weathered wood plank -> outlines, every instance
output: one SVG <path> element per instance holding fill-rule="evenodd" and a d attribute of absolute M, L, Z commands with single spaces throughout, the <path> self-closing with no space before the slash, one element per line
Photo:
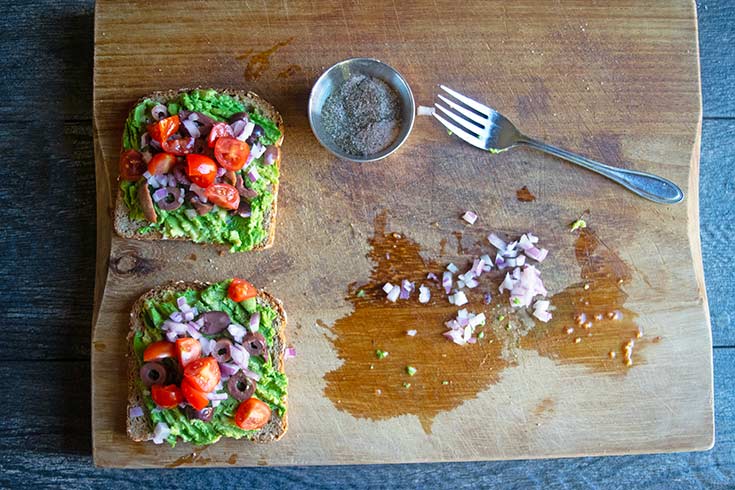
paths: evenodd
<path fill-rule="evenodd" d="M 703 99 L 703 112 L 705 117 L 735 117 L 735 94 L 732 89 L 735 84 L 735 31 L 735 4 L 730 0 L 697 0 L 697 7 L 699 26 L 700 52 Z"/>
<path fill-rule="evenodd" d="M 3 6 L 3 17 L 0 27 L 3 42 L 0 46 L 3 74 L 0 78 L 0 91 L 3 95 L 3 103 L 0 107 L 0 120 L 27 121 L 30 113 L 40 120 L 61 115 L 66 119 L 91 119 L 93 30 L 94 1 L 36 1 L 18 2 Z"/>
<path fill-rule="evenodd" d="M 735 180 L 733 176 L 735 169 L 735 155 L 732 150 L 735 146 L 735 120 L 705 120 L 703 124 L 702 147 L 700 166 L 700 232 L 702 243 L 703 259 L 713 334 L 713 345 L 718 346 L 735 346 L 735 270 L 732 266 L 732 261 L 726 249 L 735 233 Z"/>
<path fill-rule="evenodd" d="M 12 298 L 3 308 L 3 341 L 0 347 L 1 358 L 19 358 L 19 351 L 25 359 L 80 359 L 88 357 L 95 255 L 95 188 L 91 128 L 88 122 L 64 124 L 57 118 L 33 119 L 23 122 L 0 122 L 0 150 L 8 164 L 0 165 L 0 199 L 4 204 L 2 238 L 0 242 L 0 290 L 5 298 Z M 16 144 L 22 138 L 25 144 Z"/>
<path fill-rule="evenodd" d="M 686 490 L 698 488 L 726 488 L 735 484 L 735 378 L 728 374 L 735 371 L 735 349 L 716 349 L 715 354 L 715 386 L 717 443 L 710 452 L 620 457 L 474 463 L 291 468 L 203 469 L 180 470 L 175 473 L 152 470 L 133 471 L 96 469 L 91 466 L 89 412 L 89 367 L 87 363 L 23 362 L 0 362 L 0 389 L 11 390 L 9 379 L 13 379 L 13 385 L 34 386 L 38 390 L 22 390 L 16 393 L 19 410 L 10 410 L 0 421 L 0 469 L 0 488 L 142 488 L 190 488 L 200 490 L 204 487 L 239 488 L 246 482 L 248 487 L 261 488 L 429 488 L 592 489 L 659 488 L 664 481 L 668 490 Z"/>

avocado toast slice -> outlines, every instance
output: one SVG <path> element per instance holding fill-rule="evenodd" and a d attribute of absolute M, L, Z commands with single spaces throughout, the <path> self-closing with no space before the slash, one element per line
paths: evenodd
<path fill-rule="evenodd" d="M 233 300 L 232 280 L 211 284 L 196 282 L 176 282 L 157 287 L 142 295 L 131 308 L 128 359 L 129 372 L 127 434 L 135 442 L 152 440 L 157 443 L 165 441 L 174 446 L 179 439 L 197 445 L 212 444 L 222 437 L 245 438 L 257 442 L 268 442 L 280 439 L 287 430 L 287 380 L 284 368 L 286 314 L 280 301 L 263 290 L 257 290 L 245 281 L 234 279 L 250 291 L 249 298 L 239 302 Z M 199 362 L 212 361 L 214 357 L 219 368 L 219 382 L 212 392 L 193 394 L 185 386 L 193 379 L 189 370 Z M 246 401 L 261 405 L 267 417 L 252 425 L 252 418 L 243 423 L 238 417 Z M 193 344 L 202 350 L 195 362 L 190 351 L 178 346 Z M 161 406 L 161 392 L 177 394 L 165 408 Z M 258 335 L 265 347 L 262 351 L 257 351 Z M 206 407 L 197 404 L 199 397 Z M 226 316 L 225 324 L 219 317 Z"/>
<path fill-rule="evenodd" d="M 179 240 L 228 245 L 231 253 L 268 248 L 274 242 L 282 144 L 284 131 L 282 118 L 272 105 L 252 92 L 208 89 L 181 89 L 152 93 L 139 99 L 129 113 L 123 134 L 120 164 L 120 180 L 113 219 L 116 232 L 122 237 L 146 240 Z M 204 176 L 189 174 L 193 157 L 211 162 L 217 171 L 212 180 L 201 181 Z M 232 167 L 216 153 L 218 139 L 234 142 L 235 149 L 228 154 L 244 157 Z M 222 200 L 222 192 L 211 195 L 206 191 L 216 188 L 229 190 L 228 198 L 237 197 L 236 203 L 231 199 Z M 160 127 L 173 120 L 173 131 L 161 133 Z M 223 137 L 209 141 L 216 133 Z"/>

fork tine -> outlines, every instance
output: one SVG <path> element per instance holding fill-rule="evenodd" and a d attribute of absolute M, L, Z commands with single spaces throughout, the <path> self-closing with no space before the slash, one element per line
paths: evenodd
<path fill-rule="evenodd" d="M 436 119 L 454 134 L 468 143 L 479 148 L 484 149 L 483 142 L 478 138 L 469 133 L 463 129 L 457 126 L 440 115 L 435 111 L 433 115 Z"/>
<path fill-rule="evenodd" d="M 465 116 L 467 118 L 477 123 L 480 127 L 484 127 L 488 121 L 488 119 L 479 115 L 476 113 L 467 109 L 466 109 L 440 94 L 437 94 L 438 98 L 445 102 L 451 108 Z"/>
<path fill-rule="evenodd" d="M 449 110 L 440 104 L 436 102 L 434 105 L 436 109 L 440 110 L 457 124 L 465 130 L 479 135 L 482 128 L 478 127 L 471 122 Z"/>
<path fill-rule="evenodd" d="M 441 88 L 461 102 L 468 106 L 485 115 L 488 116 L 494 111 L 492 109 L 449 88 L 443 85 L 440 85 L 440 89 Z"/>

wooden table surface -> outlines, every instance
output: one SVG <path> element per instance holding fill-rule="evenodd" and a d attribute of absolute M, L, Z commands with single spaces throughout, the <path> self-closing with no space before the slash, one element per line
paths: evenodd
<path fill-rule="evenodd" d="M 710 452 L 621 457 L 479 463 L 341 467 L 228 469 L 164 471 L 96 470 L 91 463 L 89 391 L 90 330 L 95 258 L 95 187 L 91 124 L 93 3 L 36 1 L 4 8 L 1 85 L 6 101 L 0 108 L 0 144 L 7 161 L 0 168 L 0 195 L 8 206 L 0 244 L 0 286 L 6 299 L 3 326 L 6 334 L 0 346 L 0 383 L 9 415 L 0 419 L 0 488 L 31 486 L 37 488 L 234 487 L 246 483 L 255 487 L 363 487 L 430 488 L 440 487 L 567 488 L 733 488 L 735 481 L 735 327 L 732 323 L 735 300 L 735 274 L 729 260 L 729 240 L 735 230 L 735 158 L 731 149 L 735 142 L 735 51 L 735 4 L 726 0 L 698 2 L 704 107 L 700 194 L 704 265 L 712 320 L 715 374 L 716 444 Z"/>

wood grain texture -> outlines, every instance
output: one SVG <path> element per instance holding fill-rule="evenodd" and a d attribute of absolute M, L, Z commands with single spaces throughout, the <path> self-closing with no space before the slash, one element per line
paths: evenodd
<path fill-rule="evenodd" d="M 702 279 L 694 277 L 699 262 L 697 240 L 689 241 L 688 228 L 696 229 L 697 154 L 700 108 L 694 11 L 690 2 L 620 3 L 611 8 L 571 2 L 558 5 L 520 3 L 491 6 L 496 15 L 481 22 L 471 13 L 480 6 L 457 13 L 451 4 L 404 3 L 367 6 L 323 3 L 251 6 L 241 21 L 230 5 L 186 6 L 166 26 L 171 32 L 192 31 L 191 23 L 221 26 L 204 30 L 200 44 L 160 42 L 164 30 L 145 21 L 169 7 L 99 2 L 96 17 L 95 114 L 100 251 L 99 285 L 107 266 L 103 260 L 122 121 L 131 101 L 153 89 L 197 85 L 246 87 L 260 93 L 280 109 L 287 124 L 283 181 L 276 246 L 265 253 L 219 257 L 213 248 L 173 243 L 143 243 L 111 239 L 111 264 L 126 256 L 147 266 L 124 271 L 110 269 L 92 340 L 105 348 L 93 351 L 93 421 L 95 462 L 101 465 L 154 466 L 173 462 L 192 451 L 184 445 L 171 449 L 129 443 L 121 429 L 123 397 L 115 387 L 124 376 L 123 342 L 129 305 L 144 290 L 168 279 L 214 279 L 243 274 L 283 299 L 297 328 L 290 333 L 301 355 L 290 365 L 292 422 L 289 437 L 275 446 L 251 448 L 227 440 L 207 449 L 207 463 L 224 465 L 237 453 L 237 464 L 307 464 L 509 458 L 702 449 L 712 444 L 711 346 Z M 351 311 L 342 298 L 347 284 L 366 279 L 371 264 L 363 258 L 375 216 L 388 209 L 390 230 L 405 232 L 430 255 L 437 256 L 439 239 L 461 226 L 457 217 L 469 202 L 487 222 L 474 233 L 492 228 L 516 233 L 542 227 L 555 259 L 546 280 L 557 291 L 578 280 L 567 223 L 589 207 L 597 234 L 635 271 L 626 292 L 646 334 L 666 339 L 646 350 L 646 361 L 622 377 L 594 375 L 580 366 L 564 366 L 529 352 L 493 387 L 436 420 L 452 430 L 427 436 L 412 417 L 375 422 L 354 418 L 321 396 L 324 375 L 340 364 L 316 320 L 329 324 Z M 691 197 L 685 206 L 661 207 L 642 201 L 603 180 L 547 157 L 519 150 L 492 158 L 444 137 L 431 120 L 418 121 L 408 145 L 387 163 L 361 166 L 335 160 L 318 147 L 309 130 L 304 111 L 309 86 L 324 67 L 340 59 L 364 53 L 396 65 L 411 82 L 419 103 L 429 102 L 439 81 L 489 101 L 531 134 L 574 148 L 584 148 L 591 157 L 662 174 L 681 184 Z M 267 67 L 254 71 L 239 57 L 248 49 L 263 51 L 280 44 Z M 561 409 L 538 426 L 529 422 L 529 411 L 550 395 Z M 516 183 L 530 185 L 538 199 L 532 203 L 512 202 Z M 470 39 L 502 40 L 471 52 L 464 49 Z M 323 416 L 319 426 L 312 423 L 316 412 Z M 577 411 L 574 420 L 565 415 L 567 409 Z M 248 31 L 233 28 L 247 22 Z M 449 181 L 456 192 L 444 192 Z M 194 252 L 198 261 L 185 260 Z"/>
<path fill-rule="evenodd" d="M 667 454 L 642 456 L 473 463 L 293 468 L 218 469 L 193 469 L 177 475 L 176 488 L 200 488 L 214 483 L 233 488 L 246 481 L 256 487 L 311 488 L 377 487 L 389 482 L 396 488 L 483 487 L 521 489 L 620 488 L 660 488 L 663 481 L 671 489 L 728 488 L 735 485 L 735 449 L 732 423 L 735 419 L 735 388 L 732 384 L 735 352 L 724 332 L 732 332 L 731 322 L 726 322 L 727 300 L 735 296 L 731 270 L 719 252 L 719 243 L 706 238 L 722 237 L 723 222 L 719 216 L 732 216 L 734 201 L 708 199 L 707 189 L 718 191 L 728 182 L 722 179 L 735 168 L 729 149 L 735 146 L 735 137 L 726 128 L 730 121 L 704 120 L 701 171 L 702 202 L 701 225 L 708 291 L 714 331 L 716 446 L 710 452 Z M 49 360 L 67 356 L 68 345 L 63 338 L 37 345 L 40 358 L 24 365 L 18 363 L 29 355 L 23 335 L 11 335 L 12 341 L 4 339 L 2 373 L 19 372 L 29 375 L 17 386 L 7 375 L 0 378 L 1 390 L 16 393 L 16 404 L 2 426 L 0 488 L 163 488 L 171 485 L 171 471 L 134 471 L 95 469 L 91 463 L 88 348 L 74 352 L 78 367 Z M 94 208 L 50 202 L 51 214 L 46 207 L 25 208 L 25 218 L 4 226 L 0 243 L 0 286 L 18 318 L 11 321 L 38 341 L 60 334 L 59 317 L 65 320 L 60 329 L 89 346 L 88 332 L 92 306 L 90 288 L 93 281 L 95 245 L 79 222 L 92 223 L 85 230 L 94 229 Z M 92 2 L 35 0 L 6 11 L 0 26 L 14 41 L 0 44 L 0 64 L 4 69 L 6 93 L 14 95 L 4 108 L 8 113 L 21 114 L 30 106 L 48 109 L 47 122 L 54 127 L 77 126 L 75 134 L 90 134 L 91 94 Z M 698 1 L 702 53 L 724 48 L 718 40 L 730 34 L 735 17 L 728 13 L 728 0 Z M 78 166 L 88 176 L 74 189 L 93 200 L 92 155 L 65 146 L 63 151 L 41 161 L 42 168 L 58 169 L 68 165 Z M 705 108 L 715 98 L 735 108 L 735 102 L 722 63 L 702 63 Z M 86 114 L 30 87 L 52 87 L 67 72 L 75 75 L 67 81 L 85 95 L 78 107 L 86 107 Z M 17 263 L 16 240 L 45 242 L 47 250 L 66 250 L 55 262 L 40 264 L 33 260 Z M 28 134 L 23 124 L 0 125 L 0 145 L 4 151 L 21 138 L 47 145 L 45 133 Z M 25 159 L 0 166 L 0 182 L 33 180 L 37 167 L 25 165 Z M 32 280 L 50 298 L 70 295 L 45 316 L 37 311 L 37 288 L 15 286 Z M 73 47 L 53 63 L 35 62 L 48 46 L 45 38 Z M 83 264 L 73 272 L 85 285 L 71 293 L 63 275 L 67 262 Z M 22 202 L 25 186 L 0 185 L 3 202 Z M 59 427 L 71 427 L 76 435 L 72 439 L 56 436 Z M 86 29 L 69 29 L 64 19 L 77 17 Z M 58 233 L 47 235 L 48 216 L 53 214 Z M 56 405 L 68 389 L 77 402 Z M 31 19 L 43 19 L 43 29 L 35 30 Z M 724 15 L 707 15 L 718 8 Z M 24 322 L 25 315 L 36 320 Z M 17 53 L 26 53 L 27 61 Z"/>
<path fill-rule="evenodd" d="M 222 488 L 237 488 L 245 481 L 250 488 L 320 489 L 369 488 L 421 489 L 428 488 L 499 488 L 515 490 L 554 490 L 589 489 L 614 490 L 660 488 L 663 481 L 670 490 L 729 488 L 735 483 L 735 397 L 735 377 L 727 375 L 735 370 L 734 358 L 729 349 L 717 349 L 714 356 L 715 374 L 717 446 L 709 452 L 551 460 L 511 461 L 407 465 L 399 464 L 370 466 L 190 469 L 176 472 L 155 470 L 133 471 L 94 468 L 89 452 L 91 448 L 88 394 L 74 387 L 90 381 L 89 364 L 85 362 L 67 363 L 50 362 L 0 363 L 0 389 L 12 388 L 4 383 L 17 372 L 21 372 L 21 383 L 33 385 L 41 378 L 49 381 L 39 386 L 42 393 L 26 391 L 20 393 L 17 402 L 24 408 L 0 419 L 3 436 L 0 440 L 0 487 L 46 489 L 72 488 L 81 490 L 103 488 L 127 489 L 156 488 L 201 489 L 203 485 L 215 485 Z"/>

